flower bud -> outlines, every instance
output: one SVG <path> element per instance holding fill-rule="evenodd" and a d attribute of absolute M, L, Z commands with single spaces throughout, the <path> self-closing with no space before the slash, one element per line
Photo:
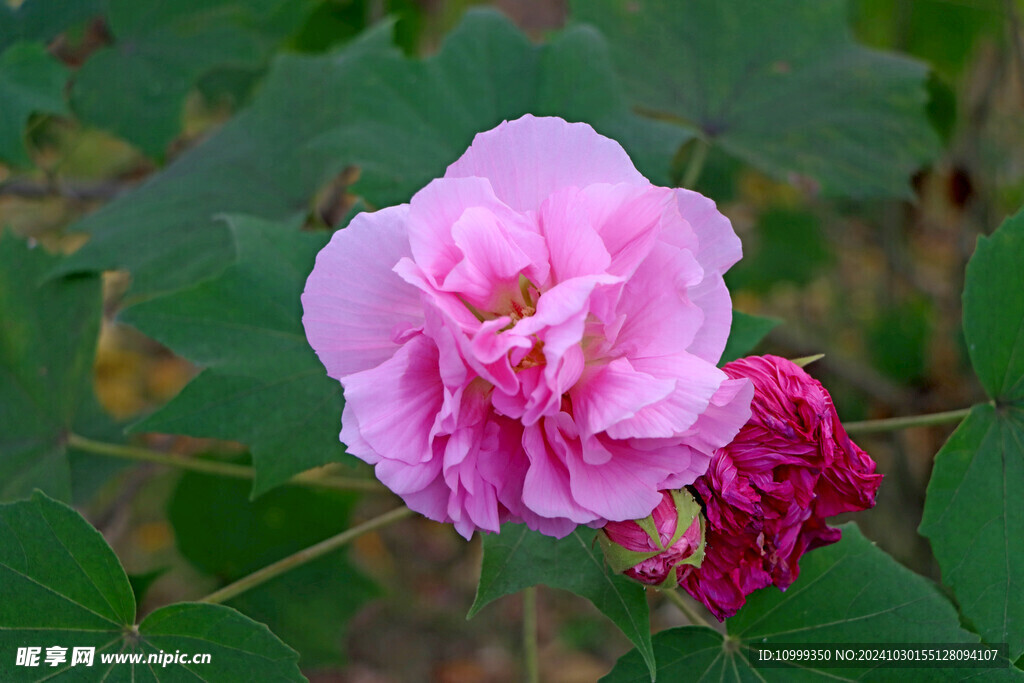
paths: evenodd
<path fill-rule="evenodd" d="M 644 584 L 665 587 L 676 585 L 677 569 L 688 565 L 699 567 L 704 557 L 704 523 L 699 504 L 690 493 L 684 490 L 662 491 L 662 501 L 648 517 L 634 521 L 608 522 L 598 537 L 607 560 L 612 569 Z"/>

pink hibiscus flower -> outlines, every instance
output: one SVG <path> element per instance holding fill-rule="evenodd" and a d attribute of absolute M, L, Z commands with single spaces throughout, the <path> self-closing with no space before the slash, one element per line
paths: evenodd
<path fill-rule="evenodd" d="M 750 378 L 755 388 L 751 418 L 731 443 L 717 451 L 709 470 L 694 484 L 706 507 L 706 555 L 700 567 L 682 566 L 679 584 L 721 620 L 738 612 L 751 592 L 772 584 L 784 590 L 799 577 L 798 560 L 806 551 L 838 541 L 842 532 L 825 524 L 825 517 L 872 508 L 883 475 L 875 473 L 875 462 L 849 438 L 824 387 L 798 366 L 784 358 L 769 356 L 744 358 L 725 365 L 724 369 L 731 378 Z"/>
<path fill-rule="evenodd" d="M 732 304 L 721 274 L 741 257 L 740 244 L 729 223 L 707 198 L 693 192 L 654 187 L 635 169 L 622 148 L 584 124 L 527 116 L 478 135 L 463 156 L 404 205 L 359 215 L 322 250 L 302 296 L 306 334 L 331 377 L 341 380 L 346 398 L 341 436 L 350 453 L 374 465 L 378 478 L 424 516 L 453 524 L 467 539 L 474 530 L 498 531 L 502 521 L 522 522 L 548 535 L 564 536 L 577 525 L 645 517 L 662 500 L 660 489 L 682 487 L 705 471 L 716 448 L 728 443 L 749 416 L 750 383 L 729 378 L 716 366 L 730 329 Z"/>

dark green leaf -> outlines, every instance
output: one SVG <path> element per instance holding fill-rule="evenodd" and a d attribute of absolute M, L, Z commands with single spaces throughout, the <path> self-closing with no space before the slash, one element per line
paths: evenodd
<path fill-rule="evenodd" d="M 132 142 L 149 156 L 162 157 L 166 146 L 181 130 L 184 97 L 202 75 L 218 65 L 258 66 L 269 57 L 270 52 L 290 31 L 297 27 L 310 3 L 305 0 L 294 2 L 279 0 L 224 0 L 217 2 L 140 3 L 133 0 L 109 0 L 108 23 L 115 37 L 115 45 L 96 52 L 76 74 L 72 94 L 72 105 L 82 119 L 109 130 Z M 290 8 L 287 17 L 282 16 L 281 8 Z"/>
<path fill-rule="evenodd" d="M 987 405 L 978 405 L 958 428 L 936 456 L 920 531 L 929 538 L 942 570 L 943 581 L 953 589 L 962 612 L 988 643 L 1009 643 L 1011 658 L 1019 657 L 1024 649 L 1024 548 L 1024 507 L 1020 503 L 1020 486 L 1024 481 L 1024 408 L 1008 406 L 997 409 Z"/>
<path fill-rule="evenodd" d="M 826 194 L 849 196 L 909 196 L 909 176 L 937 153 L 937 142 L 924 113 L 926 66 L 901 57 L 864 48 L 852 41 L 847 25 L 847 8 L 844 0 L 794 0 L 785 3 L 745 0 L 727 3 L 711 0 L 577 0 L 572 3 L 574 19 L 595 24 L 608 38 L 626 89 L 642 107 L 672 117 L 759 169 L 781 179 L 822 189 Z"/>
<path fill-rule="evenodd" d="M 0 506 L 0 652 L 0 681 L 82 680 L 87 681 L 185 680 L 220 681 L 280 680 L 301 681 L 295 653 L 282 643 L 265 627 L 224 606 L 205 604 L 178 604 L 158 609 L 135 627 L 135 600 L 126 574 L 102 536 L 72 509 L 37 492 L 30 500 Z M 212 660 L 207 664 L 103 664 L 102 655 L 139 653 L 144 656 L 161 653 L 209 653 Z M 41 647 L 40 666 L 17 666 L 15 654 L 19 647 Z M 72 664 L 73 647 L 95 647 L 94 665 Z M 65 661 L 52 668 L 44 662 L 46 647 L 66 647 Z"/>
<path fill-rule="evenodd" d="M 168 515 L 176 534 L 178 549 L 195 566 L 227 583 L 346 529 L 351 511 L 356 495 L 294 488 L 276 489 L 250 503 L 248 484 L 208 475 L 189 473 L 182 477 L 171 500 Z M 347 622 L 365 602 L 379 594 L 376 585 L 348 563 L 343 552 L 335 552 L 276 578 L 231 600 L 228 604 L 256 620 L 267 624 L 279 637 L 300 652 L 303 666 L 342 662 L 345 656 L 341 647 Z"/>
<path fill-rule="evenodd" d="M 16 238 L 0 233 L 0 318 L 3 328 L 0 338 L 0 500 L 26 496 L 36 487 L 66 501 L 70 496 L 70 479 L 65 440 L 82 407 L 93 400 L 91 393 L 92 365 L 101 317 L 101 285 L 97 276 L 81 276 L 53 280 L 37 285 L 44 274 L 61 260 L 38 248 L 30 248 Z"/>
<path fill-rule="evenodd" d="M 66 29 L 100 14 L 102 7 L 102 0 L 25 0 L 15 8 L 9 3 L 0 4 L 0 51 L 18 40 L 37 41 L 43 43 L 48 43 Z"/>
<path fill-rule="evenodd" d="M 929 538 L 943 572 L 943 580 L 952 587 L 964 615 L 988 643 L 1009 642 L 1011 659 L 1024 653 L 1024 601 L 1020 600 L 1024 583 L 1024 510 L 1019 503 L 1019 491 L 1024 482 L 1024 269 L 1024 211 L 1007 220 L 990 238 L 979 238 L 977 248 L 968 265 L 964 293 L 964 331 L 974 369 L 995 405 L 977 405 L 936 457 L 920 531 Z"/>
<path fill-rule="evenodd" d="M 964 292 L 964 332 L 975 371 L 989 396 L 1001 402 L 1024 402 L 1024 267 L 1024 210 L 1006 220 L 992 236 L 979 238 L 975 253 L 968 264 Z"/>
<path fill-rule="evenodd" d="M 136 305 L 123 313 L 124 320 L 194 362 L 208 367 L 165 407 L 133 427 L 133 431 L 155 431 L 242 441 L 251 447 L 256 474 L 253 491 L 256 495 L 280 484 L 297 473 L 345 457 L 338 436 L 342 406 L 341 387 L 328 376 L 304 337 L 299 297 L 318 250 L 326 243 L 327 235 L 299 231 L 296 224 L 277 224 L 247 217 L 235 216 L 225 218 L 236 243 L 237 259 L 221 276 L 190 288 Z"/>
<path fill-rule="evenodd" d="M 0 102 L 4 103 L 0 109 L 0 160 L 26 166 L 32 164 L 24 145 L 24 128 L 31 114 L 36 113 L 64 114 L 66 110 L 63 91 L 67 78 L 67 70 L 48 53 L 43 45 L 38 43 L 17 43 L 0 53 Z"/>
<path fill-rule="evenodd" d="M 784 594 L 772 587 L 753 593 L 739 614 L 727 621 L 728 637 L 704 628 L 689 627 L 664 631 L 653 638 L 660 680 L 798 681 L 835 680 L 957 681 L 977 676 L 989 680 L 1022 680 L 1021 672 L 1008 669 L 963 669 L 941 668 L 920 669 L 828 668 L 753 668 L 748 659 L 749 646 L 786 643 L 796 646 L 808 644 L 837 645 L 853 643 L 978 643 L 977 636 L 961 628 L 956 610 L 929 581 L 904 568 L 862 536 L 854 524 L 843 525 L 843 541 L 807 554 L 801 560 L 801 576 Z M 645 681 L 649 679 L 639 653 L 633 651 L 620 660 L 604 682 Z"/>
<path fill-rule="evenodd" d="M 539 584 L 570 591 L 587 599 L 618 626 L 636 646 L 652 676 L 655 668 L 644 588 L 639 584 L 610 571 L 597 544 L 594 530 L 580 526 L 564 539 L 555 539 L 530 530 L 524 525 L 504 524 L 500 534 L 484 534 L 483 539 L 483 559 L 477 595 L 467 617 L 472 617 L 482 608 L 499 597 L 515 593 L 524 588 Z"/>
<path fill-rule="evenodd" d="M 745 314 L 734 310 L 732 324 L 728 341 L 720 361 L 720 365 L 746 355 L 775 327 L 781 322 L 777 319 Z"/>
<path fill-rule="evenodd" d="M 176 289 L 217 273 L 231 256 L 231 239 L 213 217 L 221 212 L 241 212 L 277 220 L 305 211 L 317 188 L 348 165 L 359 165 L 361 172 L 357 189 L 371 206 L 400 203 L 438 175 L 466 149 L 476 133 L 528 112 L 564 115 L 571 119 L 592 121 L 597 130 L 620 138 L 645 174 L 655 180 L 666 177 L 673 153 L 687 132 L 632 115 L 609 69 L 604 40 L 593 30 L 574 29 L 546 46 L 535 46 L 498 14 L 472 11 L 435 56 L 422 61 L 409 59 L 389 45 L 388 26 L 372 30 L 341 53 L 318 57 L 289 55 L 278 57 L 253 104 L 208 141 L 185 154 L 152 181 L 79 222 L 74 229 L 92 233 L 92 238 L 58 272 L 129 268 L 136 294 Z"/>

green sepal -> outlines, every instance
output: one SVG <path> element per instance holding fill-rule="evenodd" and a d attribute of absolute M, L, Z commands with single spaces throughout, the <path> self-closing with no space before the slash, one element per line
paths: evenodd
<path fill-rule="evenodd" d="M 791 362 L 800 367 L 803 368 L 823 358 L 826 354 L 820 353 L 818 354 L 791 359 Z"/>
<path fill-rule="evenodd" d="M 597 537 L 609 566 L 617 573 L 622 573 L 642 562 L 658 555 L 678 542 L 690 527 L 695 519 L 700 518 L 701 539 L 693 554 L 677 564 L 691 564 L 698 568 L 703 560 L 705 552 L 705 522 L 700 515 L 701 509 L 695 498 L 685 489 L 670 491 L 676 508 L 677 520 L 675 533 L 668 543 L 663 545 L 653 519 L 653 513 L 644 518 L 635 521 L 649 536 L 658 550 L 645 552 L 632 551 L 610 540 L 605 533 L 599 533 Z M 659 588 L 667 587 L 662 584 Z"/>

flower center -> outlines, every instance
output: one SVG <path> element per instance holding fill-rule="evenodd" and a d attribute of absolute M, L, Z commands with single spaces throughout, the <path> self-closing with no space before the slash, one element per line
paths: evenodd
<path fill-rule="evenodd" d="M 537 340 L 531 349 L 519 362 L 512 370 L 516 372 L 529 368 L 544 365 L 546 361 L 543 351 L 544 341 Z"/>

